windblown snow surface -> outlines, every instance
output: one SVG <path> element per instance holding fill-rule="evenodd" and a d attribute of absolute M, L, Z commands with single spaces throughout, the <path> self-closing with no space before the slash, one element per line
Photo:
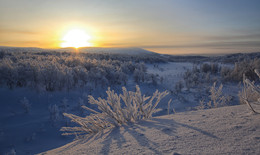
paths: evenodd
<path fill-rule="evenodd" d="M 82 139 L 76 140 L 66 145 L 56 149 L 45 152 L 40 154 L 112 154 L 195 154 L 260 154 L 260 115 L 252 114 L 248 109 L 246 105 L 239 105 L 237 106 L 232 106 L 206 110 L 192 111 L 157 117 L 155 117 L 150 120 L 141 121 L 136 124 L 132 124 L 119 127 L 110 130 L 106 130 L 101 133 Z"/>

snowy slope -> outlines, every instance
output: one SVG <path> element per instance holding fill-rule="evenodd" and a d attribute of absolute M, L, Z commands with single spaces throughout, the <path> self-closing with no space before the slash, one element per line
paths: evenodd
<path fill-rule="evenodd" d="M 147 72 L 153 74 L 158 75 L 164 79 L 165 87 L 169 89 L 170 88 L 174 88 L 175 84 L 181 80 L 183 80 L 183 75 L 187 70 L 188 69 L 193 69 L 191 68 L 195 65 L 193 63 L 187 62 L 167 62 L 169 63 L 164 63 L 157 65 L 159 66 L 154 66 L 154 64 L 148 65 L 147 65 L 148 67 Z"/>
<path fill-rule="evenodd" d="M 111 131 L 105 131 L 98 135 L 92 136 L 88 138 L 74 141 L 64 146 L 41 154 L 124 154 L 260 154 L 260 115 L 255 115 L 250 112 L 245 105 L 241 105 L 237 106 L 233 106 L 199 111 L 193 111 L 158 117 L 151 119 L 153 120 L 142 121 L 137 124 L 116 128 Z"/>

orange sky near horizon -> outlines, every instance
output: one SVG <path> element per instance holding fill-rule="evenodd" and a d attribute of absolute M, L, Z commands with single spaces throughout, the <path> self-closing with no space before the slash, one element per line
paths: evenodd
<path fill-rule="evenodd" d="M 60 48 L 64 43 L 64 37 L 69 32 L 76 29 L 86 33 L 88 43 L 75 45 L 76 46 L 86 45 L 96 47 L 137 47 L 146 49 L 160 53 L 173 54 L 233 53 L 238 52 L 255 52 L 260 51 L 260 2 L 256 0 L 247 1 L 239 0 L 229 0 L 231 1 L 220 0 L 216 2 L 199 0 L 195 1 L 191 0 L 184 1 L 180 0 L 170 0 L 158 1 L 154 0 L 144 1 L 118 1 L 114 0 L 106 1 L 98 0 L 94 1 L 86 0 L 76 0 L 72 1 L 66 0 L 61 1 L 59 0 L 36 0 L 32 1 L 28 0 L 11 0 L 13 1 L 0 0 L 0 46 L 30 47 L 51 48 Z M 75 38 L 75 40 L 69 39 L 72 43 L 83 41 Z M 66 45 L 73 45 L 70 42 Z"/>

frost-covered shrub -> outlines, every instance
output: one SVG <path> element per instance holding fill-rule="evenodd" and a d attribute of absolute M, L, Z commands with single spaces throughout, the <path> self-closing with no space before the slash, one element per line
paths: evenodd
<path fill-rule="evenodd" d="M 209 72 L 210 72 L 211 66 L 207 63 L 205 63 L 201 65 L 201 71 L 206 73 Z"/>
<path fill-rule="evenodd" d="M 248 105 L 251 110 L 255 113 L 260 113 L 260 112 L 255 110 L 252 105 L 253 104 L 258 105 L 259 107 L 260 103 L 260 86 L 255 84 L 255 82 L 250 81 L 244 74 L 243 83 L 243 87 L 242 91 L 239 92 L 240 103 L 244 103 Z M 259 78 L 260 80 L 260 74 L 259 70 L 255 70 L 255 72 Z"/>
<path fill-rule="evenodd" d="M 216 84 L 216 83 L 215 81 L 213 85 L 210 89 L 210 96 L 209 96 L 211 100 L 211 101 L 208 102 L 208 106 L 210 107 L 214 107 L 214 108 L 222 106 L 227 105 L 227 104 L 230 100 L 231 98 L 228 96 L 223 95 L 222 88 L 223 90 L 223 85 L 221 84 L 217 89 Z"/>
<path fill-rule="evenodd" d="M 35 132 L 33 133 L 27 137 L 26 136 L 25 140 L 27 143 L 34 141 L 36 138 L 36 133 Z"/>
<path fill-rule="evenodd" d="M 17 154 L 15 149 L 13 148 L 11 149 L 7 152 L 3 155 L 16 155 Z"/>
<path fill-rule="evenodd" d="M 206 73 L 205 77 L 205 81 L 208 82 L 212 81 L 211 80 L 211 75 L 208 71 L 208 73 Z"/>
<path fill-rule="evenodd" d="M 134 75 L 134 81 L 137 83 L 144 82 L 145 80 L 145 76 L 144 72 L 138 69 L 137 68 L 134 72 L 133 77 Z"/>
<path fill-rule="evenodd" d="M 201 66 L 201 71 L 205 73 L 206 73 L 210 72 L 214 74 L 218 72 L 219 68 L 219 67 L 218 63 L 213 63 L 207 64 L 209 63 L 203 63 Z"/>
<path fill-rule="evenodd" d="M 241 91 L 240 90 L 238 94 L 239 98 L 240 104 L 247 104 L 245 100 L 246 97 L 248 99 L 246 100 L 250 103 L 253 102 L 257 102 L 260 97 L 260 94 L 255 91 L 248 85 L 246 84 L 248 83 L 244 83 L 245 81 L 243 80 L 244 85 Z"/>
<path fill-rule="evenodd" d="M 151 79 L 151 81 L 153 85 L 157 85 L 159 80 L 159 75 L 149 74 L 149 75 Z"/>
<path fill-rule="evenodd" d="M 30 109 L 31 109 L 31 105 L 26 97 L 24 97 L 20 102 L 25 112 L 25 113 L 29 113 Z"/>
<path fill-rule="evenodd" d="M 230 71 L 225 71 L 225 75 L 224 77 L 225 79 L 238 82 L 243 80 L 243 75 L 244 75 L 250 80 L 258 80 L 258 78 L 256 74 L 254 72 L 255 69 L 260 69 L 260 59 L 258 58 L 254 58 L 256 59 L 246 59 L 240 62 L 235 63 L 234 69 Z"/>
<path fill-rule="evenodd" d="M 62 113 L 67 112 L 69 104 L 68 106 L 68 99 L 64 98 L 63 99 L 61 102 L 62 109 Z"/>
<path fill-rule="evenodd" d="M 171 98 L 168 102 L 167 114 L 169 115 L 170 113 L 170 105 L 172 101 L 172 100 Z M 173 111 L 175 114 L 174 110 L 175 111 L 173 107 Z"/>
<path fill-rule="evenodd" d="M 228 67 L 224 66 L 222 67 L 221 68 L 220 72 L 221 78 L 225 81 L 226 81 L 230 80 L 232 69 Z"/>
<path fill-rule="evenodd" d="M 212 63 L 211 66 L 211 72 L 214 73 L 218 73 L 219 69 L 219 64 L 217 63 Z"/>
<path fill-rule="evenodd" d="M 196 110 L 201 110 L 205 109 L 208 105 L 205 104 L 204 99 L 200 100 L 199 101 L 199 105 L 194 108 Z"/>
<path fill-rule="evenodd" d="M 93 96 L 89 96 L 89 103 L 92 104 L 97 105 L 100 112 L 96 111 L 85 106 L 83 108 L 93 113 L 88 116 L 84 117 L 80 117 L 72 114 L 64 113 L 65 116 L 71 119 L 71 121 L 77 123 L 80 127 L 64 127 L 60 130 L 68 132 L 63 135 L 78 135 L 92 133 L 96 133 L 103 129 L 112 127 L 116 126 L 120 126 L 129 122 L 135 122 L 142 119 L 146 119 L 151 118 L 153 113 L 157 111 L 156 107 L 162 98 L 168 94 L 167 90 L 161 93 L 156 90 L 152 96 L 148 96 L 142 95 L 140 88 L 136 86 L 136 92 L 129 91 L 124 87 L 122 87 L 123 92 L 122 94 L 118 94 L 108 88 L 107 92 L 107 98 L 105 99 L 99 98 L 95 100 Z"/>
<path fill-rule="evenodd" d="M 228 105 L 232 98 L 230 97 L 232 96 L 224 95 L 222 89 L 223 89 L 223 85 L 222 84 L 218 87 L 216 86 L 216 82 L 214 82 L 212 86 L 212 87 L 208 88 L 210 89 L 205 91 L 210 92 L 210 94 L 207 100 L 204 98 L 199 101 L 199 105 L 196 107 L 194 108 L 197 110 L 213 108 L 215 108 L 223 106 Z"/>
<path fill-rule="evenodd" d="M 31 88 L 49 91 L 63 90 L 65 89 L 69 91 L 74 88 L 92 85 L 94 90 L 97 87 L 101 87 L 105 88 L 112 85 L 122 85 L 126 84 L 128 80 L 128 76 L 134 75 L 136 82 L 149 82 L 146 65 L 140 61 L 142 60 L 146 60 L 146 57 L 134 56 L 128 56 L 112 54 L 97 54 L 79 53 L 76 55 L 72 53 L 64 52 L 44 51 L 46 52 L 21 52 L 17 51 L 14 55 L 13 52 L 6 52 L 0 62 L 0 85 L 3 86 L 3 85 L 7 86 L 11 89 L 15 87 L 31 87 Z M 157 62 L 156 56 L 155 58 L 150 60 L 150 56 L 147 56 L 147 62 L 153 60 Z"/>
<path fill-rule="evenodd" d="M 5 52 L 1 50 L 0 51 L 0 59 L 3 59 L 5 55 Z"/>
<path fill-rule="evenodd" d="M 17 75 L 16 70 L 15 72 L 15 68 L 13 64 L 12 60 L 6 58 L 6 59 L 1 60 L 0 67 L 0 78 L 1 78 L 0 80 L 1 84 L 6 84 L 11 90 L 15 85 L 16 81 L 15 78 Z"/>
<path fill-rule="evenodd" d="M 181 81 L 177 82 L 175 85 L 175 89 L 176 93 L 180 93 L 184 87 L 183 82 Z"/>
<path fill-rule="evenodd" d="M 60 118 L 60 112 L 59 108 L 55 103 L 54 105 L 50 105 L 49 107 L 50 119 L 52 122 L 55 122 L 59 120 Z"/>
<path fill-rule="evenodd" d="M 189 70 L 189 68 L 186 72 L 185 71 L 183 76 L 185 87 L 186 85 L 187 90 L 190 90 L 190 88 L 197 86 L 201 81 L 203 77 L 204 74 L 200 73 L 199 68 L 198 70 L 197 66 L 195 66 L 191 69 L 193 70 Z M 203 82 L 205 81 L 204 79 Z"/>

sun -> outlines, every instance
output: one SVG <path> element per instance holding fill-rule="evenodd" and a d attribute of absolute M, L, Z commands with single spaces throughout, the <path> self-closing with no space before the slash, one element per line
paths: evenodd
<path fill-rule="evenodd" d="M 88 47 L 93 45 L 88 41 L 91 39 L 91 36 L 87 34 L 84 30 L 80 29 L 73 29 L 71 30 L 70 30 L 66 33 L 62 39 L 63 42 L 61 43 L 61 47 L 73 47 L 77 48 L 82 47 Z"/>

